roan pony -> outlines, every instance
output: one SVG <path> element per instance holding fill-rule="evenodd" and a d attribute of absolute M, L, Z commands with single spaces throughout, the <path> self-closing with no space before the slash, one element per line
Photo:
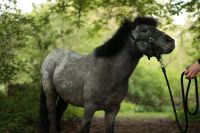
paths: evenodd
<path fill-rule="evenodd" d="M 155 56 L 155 57 L 172 52 L 175 47 L 175 41 L 168 35 L 157 29 L 157 22 L 154 18 L 146 17 L 137 17 L 134 21 L 126 20 L 121 24 L 121 26 L 113 36 L 102 45 L 98 47 L 88 55 L 80 55 L 75 52 L 69 50 L 59 49 L 55 50 L 48 55 L 44 61 L 41 68 L 41 73 L 42 77 L 41 82 L 42 86 L 40 100 L 40 109 L 41 125 L 44 133 L 61 133 L 61 118 L 68 104 L 85 108 L 84 109 L 84 114 L 80 133 L 89 133 L 91 121 L 94 113 L 98 110 L 105 110 L 105 133 L 113 133 L 114 124 L 115 118 L 120 108 L 120 105 L 127 93 L 129 78 L 138 63 L 140 58 L 144 55 L 150 57 Z"/>

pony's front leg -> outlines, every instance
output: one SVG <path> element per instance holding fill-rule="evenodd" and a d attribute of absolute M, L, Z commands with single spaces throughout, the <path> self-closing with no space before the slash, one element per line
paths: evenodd
<path fill-rule="evenodd" d="M 96 110 L 96 106 L 92 104 L 87 104 L 85 107 L 84 111 L 84 115 L 82 123 L 81 131 L 79 132 L 84 133 L 89 133 L 90 129 L 91 122 L 94 114 Z"/>
<path fill-rule="evenodd" d="M 114 131 L 114 124 L 116 116 L 119 111 L 120 107 L 120 105 L 116 105 L 118 106 L 114 106 L 105 111 L 105 133 L 113 133 Z"/>

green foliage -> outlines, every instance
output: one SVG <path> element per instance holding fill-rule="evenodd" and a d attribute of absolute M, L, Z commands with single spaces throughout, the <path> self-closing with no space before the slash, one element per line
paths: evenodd
<path fill-rule="evenodd" d="M 200 58 L 200 51 L 199 53 L 200 49 L 200 44 L 199 46 L 200 38 L 200 29 L 199 31 L 200 27 L 200 19 L 199 15 L 197 16 L 196 17 L 197 20 L 192 24 L 194 25 L 191 25 L 190 29 L 192 33 L 193 37 L 193 43 L 192 41 L 193 50 L 189 51 L 189 54 L 193 56 L 192 57 L 196 60 Z"/>
<path fill-rule="evenodd" d="M 6 94 L 1 91 L 0 92 L 0 132 L 3 133 L 29 133 L 33 131 L 33 127 L 38 125 L 39 109 L 39 91 L 40 93 L 39 87 L 39 83 L 25 83 L 27 84 L 22 84 L 12 85 L 12 93 L 8 94 L 12 96 L 7 96 Z M 74 118 L 79 116 L 82 114 L 80 109 L 74 112 L 74 108 L 70 107 L 69 108 L 65 114 L 65 119 Z"/>
<path fill-rule="evenodd" d="M 67 108 L 67 109 L 64 114 L 64 120 L 72 119 L 77 118 L 79 118 L 83 116 L 83 112 L 84 112 L 83 108 L 79 107 L 74 107 L 76 106 L 69 105 Z"/>
<path fill-rule="evenodd" d="M 138 104 L 140 104 L 153 107 L 154 108 L 161 108 L 162 106 L 162 104 L 166 104 L 166 93 L 164 93 L 164 85 L 163 87 L 164 82 L 162 82 L 162 76 L 159 72 L 154 69 L 155 70 L 149 70 L 139 67 L 138 67 L 136 71 L 134 73 L 129 83 L 129 99 L 134 102 Z"/>
<path fill-rule="evenodd" d="M 181 2 L 171 1 L 168 6 L 168 11 L 173 15 L 179 15 L 180 13 L 187 12 L 188 16 L 192 18 L 192 21 L 191 19 L 189 23 L 188 21 L 189 27 L 187 30 L 187 32 L 190 32 L 192 40 L 193 40 L 191 44 L 192 46 L 193 47 L 188 50 L 188 54 L 194 59 L 192 60 L 196 60 L 200 58 L 200 47 L 199 43 L 200 39 L 200 29 L 199 31 L 200 25 L 200 18 L 199 14 L 200 2 L 197 0 L 191 0 L 186 2 L 180 1 Z"/>
<path fill-rule="evenodd" d="M 0 109 L 0 132 L 17 133 L 24 133 L 31 132 L 33 128 L 33 123 L 34 125 L 37 121 L 38 117 L 38 113 L 39 95 L 37 87 L 35 84 L 26 84 L 22 86 L 26 88 L 25 89 L 19 88 L 16 85 L 16 88 L 11 88 L 13 89 L 17 89 L 18 91 L 12 96 L 7 96 L 1 92 L 0 95 L 0 102 L 1 100 Z"/>
<path fill-rule="evenodd" d="M 134 72 L 129 82 L 129 86 L 128 99 L 135 103 L 139 105 L 142 105 L 141 111 L 145 110 L 148 111 L 164 111 L 166 106 L 169 104 L 169 97 L 167 87 L 165 81 L 158 64 L 157 62 L 157 65 L 155 60 L 151 61 L 148 61 L 143 59 L 139 64 L 138 66 Z M 169 74 L 173 72 L 168 71 L 168 75 L 170 75 L 170 82 L 172 86 L 178 86 L 178 83 L 172 81 L 178 81 L 179 77 L 176 77 L 180 75 L 175 75 Z M 172 77 L 174 80 L 171 81 Z M 148 68 L 145 66 L 148 65 Z"/>
<path fill-rule="evenodd" d="M 195 115 L 188 115 L 189 122 L 195 122 L 199 123 L 200 121 L 200 111 L 197 111 L 199 112 Z M 178 117 L 181 121 L 185 121 L 185 116 L 183 110 L 178 109 L 180 110 L 176 111 L 178 112 Z M 175 120 L 175 118 L 174 114 L 170 114 L 172 115 L 170 117 Z M 195 108 L 190 108 L 191 111 L 195 110 L 193 109 Z"/>
<path fill-rule="evenodd" d="M 61 47 L 74 50 L 82 54 L 86 54 L 92 51 L 96 46 L 101 44 L 106 40 L 114 33 L 118 26 L 120 21 L 126 17 L 133 18 L 138 15 L 142 16 L 147 15 L 157 17 L 161 24 L 159 28 L 176 37 L 178 41 L 177 49 L 167 58 L 169 66 L 168 73 L 176 101 L 180 100 L 179 82 L 179 77 L 178 73 L 183 70 L 184 65 L 189 65 L 188 61 L 191 57 L 194 60 L 200 57 L 199 37 L 200 33 L 199 26 L 200 26 L 199 11 L 199 2 L 195 0 L 184 2 L 170 1 L 166 4 L 153 0 L 66 0 L 56 0 L 56 4 L 50 1 L 40 6 L 34 5 L 34 10 L 29 14 L 23 14 L 17 9 L 15 0 L 9 0 L 10 2 L 0 6 L 0 74 L 0 85 L 4 84 L 8 89 L 10 84 L 15 83 L 25 84 L 22 90 L 20 86 L 13 86 L 11 89 L 15 88 L 20 91 L 15 92 L 12 96 L 2 93 L 0 95 L 0 132 L 21 132 L 31 132 L 33 125 L 37 123 L 38 119 L 38 103 L 39 93 L 37 85 L 40 78 L 40 66 L 45 56 L 53 49 Z M 130 79 L 129 86 L 129 90 L 127 99 L 129 102 L 122 103 L 121 112 L 126 113 L 152 111 L 169 111 L 167 107 L 171 105 L 165 82 L 160 69 L 155 60 L 153 61 L 142 60 Z M 179 14 L 185 10 L 189 15 L 188 26 L 183 27 L 179 27 L 172 24 L 172 15 Z M 82 116 L 82 109 L 70 106 L 65 114 L 65 119 Z M 199 120 L 199 116 L 195 119 Z M 23 83 L 28 82 L 28 84 Z"/>
<path fill-rule="evenodd" d="M 138 108 L 136 104 L 131 103 L 127 101 L 123 101 L 125 102 L 122 102 L 120 109 L 121 114 L 122 113 L 126 113 L 124 112 L 128 113 L 126 112 L 132 113 L 137 112 L 137 108 Z"/>
<path fill-rule="evenodd" d="M 23 63 L 24 62 L 19 59 L 17 61 L 16 57 L 19 49 L 23 47 L 25 47 L 26 35 L 28 32 L 28 27 L 27 25 L 29 24 L 30 20 L 28 17 L 21 15 L 19 11 L 11 6 L 13 5 L 11 4 L 7 5 L 1 5 L 0 8 L 0 58 L 1 56 L 0 65 L 0 72 L 1 74 L 0 79 L 0 83 L 4 83 L 6 85 L 10 82 L 16 78 L 16 74 L 21 70 L 22 70 Z"/>

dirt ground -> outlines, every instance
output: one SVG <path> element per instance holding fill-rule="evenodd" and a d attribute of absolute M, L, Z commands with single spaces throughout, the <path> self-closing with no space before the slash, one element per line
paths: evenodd
<path fill-rule="evenodd" d="M 177 128 L 176 123 L 164 118 L 158 119 L 159 118 L 149 120 L 141 119 L 137 120 L 126 118 L 118 118 L 116 119 L 115 130 L 114 128 L 115 133 L 180 133 Z M 81 121 L 80 119 L 75 119 L 77 120 L 71 120 L 63 123 L 63 127 L 64 133 L 79 133 L 80 129 Z M 104 122 L 103 118 L 97 117 L 95 117 L 92 122 L 91 129 L 90 133 L 104 133 Z M 196 124 L 190 124 L 189 127 L 188 133 L 200 133 L 200 123 Z"/>

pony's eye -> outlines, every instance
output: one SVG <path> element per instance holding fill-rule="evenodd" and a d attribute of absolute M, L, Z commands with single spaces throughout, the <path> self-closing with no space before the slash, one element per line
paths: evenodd
<path fill-rule="evenodd" d="M 147 29 L 142 29 L 141 32 L 146 33 L 147 31 Z"/>

